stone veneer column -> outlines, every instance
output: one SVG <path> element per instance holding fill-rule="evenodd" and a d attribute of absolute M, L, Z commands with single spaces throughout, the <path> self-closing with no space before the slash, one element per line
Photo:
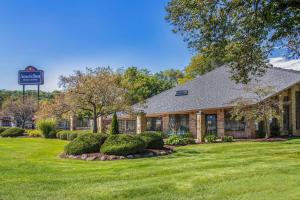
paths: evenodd
<path fill-rule="evenodd" d="M 70 130 L 72 131 L 76 130 L 76 118 L 74 115 L 70 117 Z"/>
<path fill-rule="evenodd" d="M 97 127 L 98 125 L 97 129 L 98 127 L 98 132 L 100 133 L 104 133 L 105 131 L 104 121 L 103 116 L 102 118 L 101 116 L 97 118 Z"/>
<path fill-rule="evenodd" d="M 224 110 L 222 109 L 220 110 L 218 110 L 217 113 L 217 131 L 218 131 L 217 133 L 219 137 L 221 137 L 225 135 L 225 130 L 224 115 Z"/>
<path fill-rule="evenodd" d="M 137 126 L 136 128 L 137 134 L 140 134 L 146 130 L 146 118 L 145 113 L 141 113 L 137 115 L 136 126 Z"/>
<path fill-rule="evenodd" d="M 190 133 L 195 137 L 193 138 L 197 138 L 197 116 L 195 112 L 191 113 L 189 113 L 189 129 Z"/>
<path fill-rule="evenodd" d="M 197 140 L 200 142 L 204 142 L 205 132 L 206 132 L 205 121 L 205 116 L 203 112 L 199 111 L 200 112 L 196 113 L 196 130 Z"/>
<path fill-rule="evenodd" d="M 296 125 L 296 91 L 300 91 L 300 89 L 299 85 L 296 85 L 291 88 L 291 99 L 290 110 L 292 118 L 291 117 L 292 127 L 292 131 L 294 135 L 300 135 L 298 134 L 300 130 L 297 130 Z"/>
<path fill-rule="evenodd" d="M 247 138 L 255 138 L 256 134 L 255 133 L 255 122 L 251 120 L 246 120 L 245 131 L 246 135 L 247 133 Z"/>
<path fill-rule="evenodd" d="M 169 116 L 167 113 L 165 116 L 164 114 L 162 118 L 163 128 L 163 132 L 167 133 L 169 130 Z"/>

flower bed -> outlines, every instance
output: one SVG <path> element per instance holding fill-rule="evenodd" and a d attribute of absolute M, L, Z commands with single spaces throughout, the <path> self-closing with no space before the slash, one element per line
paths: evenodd
<path fill-rule="evenodd" d="M 93 153 L 77 155 L 69 155 L 65 153 L 63 153 L 59 156 L 62 158 L 74 159 L 90 161 L 97 160 L 105 161 L 110 160 L 115 160 L 130 159 L 143 158 L 152 157 L 163 156 L 171 154 L 173 151 L 173 149 L 169 147 L 166 147 L 162 149 L 146 149 L 143 153 L 137 154 L 130 154 L 126 156 L 106 155 L 108 154 L 98 153 Z"/>

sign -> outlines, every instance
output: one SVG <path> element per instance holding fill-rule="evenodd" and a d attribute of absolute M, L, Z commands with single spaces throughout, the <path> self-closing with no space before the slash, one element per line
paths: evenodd
<path fill-rule="evenodd" d="M 39 70 L 36 68 L 32 66 L 29 66 L 24 69 L 26 70 L 20 70 L 18 74 L 18 81 L 19 85 L 43 85 L 44 83 L 44 74 L 43 70 Z"/>

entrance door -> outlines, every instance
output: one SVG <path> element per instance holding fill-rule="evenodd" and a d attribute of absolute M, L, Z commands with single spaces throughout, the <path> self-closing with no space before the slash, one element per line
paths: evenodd
<path fill-rule="evenodd" d="M 213 134 L 217 135 L 217 115 L 215 114 L 210 114 L 206 115 L 206 133 L 209 134 Z"/>

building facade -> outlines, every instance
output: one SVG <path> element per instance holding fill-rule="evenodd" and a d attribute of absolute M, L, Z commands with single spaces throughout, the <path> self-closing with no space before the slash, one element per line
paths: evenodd
<path fill-rule="evenodd" d="M 237 121 L 232 119 L 230 115 L 230 111 L 232 107 L 232 101 L 238 98 L 244 97 L 251 98 L 251 94 L 247 93 L 243 90 L 243 85 L 237 84 L 230 79 L 230 74 L 227 67 L 224 66 L 197 78 L 185 84 L 163 92 L 146 100 L 146 103 L 142 105 L 134 105 L 134 108 L 138 114 L 133 116 L 127 115 L 122 115 L 118 116 L 120 131 L 124 133 L 141 133 L 145 131 L 162 131 L 168 133 L 175 133 L 180 134 L 189 132 L 201 142 L 206 134 L 214 134 L 219 137 L 226 136 L 232 136 L 235 138 L 255 138 L 258 132 L 263 131 L 260 123 L 245 120 Z M 282 135 L 287 134 L 300 135 L 300 72 L 292 70 L 288 70 L 277 68 L 270 68 L 263 77 L 249 83 L 261 86 L 271 86 L 275 89 L 270 97 L 275 98 L 281 102 L 283 112 L 281 119 L 270 119 L 271 132 Z M 99 131 L 105 132 L 110 124 L 110 118 L 98 118 Z"/>

